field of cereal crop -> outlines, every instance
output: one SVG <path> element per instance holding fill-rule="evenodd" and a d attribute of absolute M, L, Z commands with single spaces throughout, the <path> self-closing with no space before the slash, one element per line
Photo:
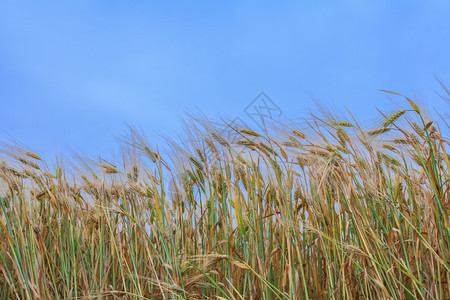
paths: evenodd
<path fill-rule="evenodd" d="M 445 119 L 432 120 L 410 99 L 402 96 L 399 101 L 404 108 L 390 114 L 380 114 L 378 125 L 358 124 L 350 113 L 340 119 L 329 114 L 310 116 L 302 128 L 279 124 L 260 130 L 216 124 L 205 119 L 192 120 L 186 133 L 189 143 L 169 140 L 164 153 L 148 143 L 144 135 L 132 127 L 122 139 L 123 159 L 119 162 L 80 158 L 51 167 L 30 149 L 2 143 L 0 169 L 0 292 L 4 299 L 252 299 L 449 299 L 450 265 L 449 182 L 448 125 Z M 236 138 L 230 139 L 222 134 L 224 129 L 233 132 Z"/>

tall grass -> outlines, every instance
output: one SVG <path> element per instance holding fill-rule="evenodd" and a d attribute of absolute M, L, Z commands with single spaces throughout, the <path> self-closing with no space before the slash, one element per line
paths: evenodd
<path fill-rule="evenodd" d="M 450 266 L 449 183 L 449 140 L 443 136 L 438 123 L 427 119 L 409 98 L 411 107 L 382 118 L 378 127 L 364 129 L 351 117 L 347 120 L 338 120 L 328 116 L 312 116 L 303 128 L 281 124 L 274 129 L 257 132 L 249 128 L 230 128 L 238 139 L 221 136 L 221 129 L 205 120 L 198 120 L 192 124 L 187 143 L 168 142 L 170 148 L 164 157 L 134 129 L 123 139 L 124 155 L 121 165 L 86 159 L 72 166 L 70 172 L 60 163 L 52 170 L 37 154 L 8 145 L 2 147 L 0 214 L 0 290 L 1 298 L 32 299 L 289 299 L 449 299 Z"/>

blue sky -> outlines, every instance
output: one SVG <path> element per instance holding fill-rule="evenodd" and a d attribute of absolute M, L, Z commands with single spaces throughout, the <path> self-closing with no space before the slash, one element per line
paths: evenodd
<path fill-rule="evenodd" d="M 434 92 L 440 88 L 433 76 L 438 75 L 448 84 L 450 77 L 450 1 L 298 1 L 294 2 L 270 1 L 163 1 L 41 1 L 37 2 L 3 1 L 0 7 L 0 141 L 8 141 L 13 137 L 45 156 L 73 149 L 92 155 L 111 152 L 117 148 L 114 137 L 127 132 L 125 122 L 142 127 L 153 143 L 161 143 L 160 135 L 173 135 L 181 130 L 180 119 L 188 112 L 202 111 L 208 117 L 245 117 L 244 108 L 263 90 L 288 118 L 295 119 L 306 116 L 307 111 L 315 108 L 313 98 L 342 111 L 347 107 L 364 122 L 377 116 L 376 107 L 388 112 L 394 107 L 386 95 L 377 90 L 386 89 L 420 97 L 429 109 L 448 107 Z"/>

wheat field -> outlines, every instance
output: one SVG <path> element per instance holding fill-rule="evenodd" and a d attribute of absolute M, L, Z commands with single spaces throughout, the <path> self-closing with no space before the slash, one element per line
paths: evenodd
<path fill-rule="evenodd" d="M 121 140 L 123 158 L 114 162 L 80 157 L 49 164 L 28 148 L 2 143 L 0 159 L 0 294 L 5 299 L 330 299 L 449 299 L 450 265 L 449 140 L 444 133 L 449 131 L 445 118 L 433 121 L 409 98 L 402 96 L 403 108 L 390 114 L 381 114 L 378 124 L 359 124 L 351 114 L 339 119 L 330 114 L 312 115 L 300 127 L 293 124 L 274 124 L 260 130 L 230 126 L 227 122 L 216 124 L 205 119 L 192 119 L 183 141 L 168 140 L 164 150 L 150 144 L 142 133 L 133 127 Z"/>

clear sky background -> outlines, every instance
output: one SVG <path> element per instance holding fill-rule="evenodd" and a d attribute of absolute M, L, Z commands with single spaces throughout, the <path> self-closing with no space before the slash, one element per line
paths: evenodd
<path fill-rule="evenodd" d="M 44 157 L 70 148 L 92 155 L 111 152 L 117 148 L 114 137 L 127 132 L 125 122 L 142 127 L 154 143 L 161 143 L 160 135 L 172 135 L 181 130 L 180 119 L 188 112 L 200 111 L 212 118 L 222 116 L 245 116 L 243 109 L 263 90 L 290 119 L 305 117 L 307 111 L 315 108 L 313 98 L 342 111 L 347 107 L 363 121 L 372 119 L 378 115 L 376 107 L 388 112 L 394 107 L 386 95 L 377 90 L 386 89 L 420 97 L 429 109 L 448 110 L 448 105 L 434 93 L 441 89 L 433 76 L 438 75 L 448 84 L 450 79 L 450 1 L 189 1 L 16 1 L 1 1 L 0 9 L 0 141 L 9 141 L 12 137 L 29 146 Z"/>

